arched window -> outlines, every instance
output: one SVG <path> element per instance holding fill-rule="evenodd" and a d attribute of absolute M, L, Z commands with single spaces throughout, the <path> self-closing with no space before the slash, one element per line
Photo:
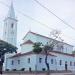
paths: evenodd
<path fill-rule="evenodd" d="M 70 61 L 70 66 L 72 66 L 72 61 Z"/>
<path fill-rule="evenodd" d="M 18 60 L 18 64 L 20 64 L 20 60 Z"/>
<path fill-rule="evenodd" d="M 39 58 L 39 63 L 43 62 L 42 61 L 42 58 Z"/>
<path fill-rule="evenodd" d="M 11 64 L 12 65 L 14 65 L 14 61 L 12 59 Z"/>
<path fill-rule="evenodd" d="M 53 59 L 51 59 L 51 64 L 53 64 Z"/>
<path fill-rule="evenodd" d="M 62 60 L 60 60 L 59 64 L 62 65 Z"/>
<path fill-rule="evenodd" d="M 28 58 L 28 63 L 30 63 L 30 58 Z"/>

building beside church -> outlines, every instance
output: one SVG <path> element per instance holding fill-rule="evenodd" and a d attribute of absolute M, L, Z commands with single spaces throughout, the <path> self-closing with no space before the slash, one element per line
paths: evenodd
<path fill-rule="evenodd" d="M 68 71 L 69 70 L 74 71 L 75 69 L 75 55 L 72 54 L 73 48 L 73 46 L 68 44 L 67 43 L 56 40 L 53 39 L 39 34 L 29 31 L 24 37 L 23 39 L 23 43 L 19 46 L 21 46 L 21 53 L 16 54 L 11 56 L 11 54 L 7 54 L 6 60 L 5 63 L 5 71 L 6 69 L 13 70 L 17 70 L 32 71 L 43 71 L 47 70 L 45 63 L 45 56 L 46 56 L 44 52 L 39 53 L 41 54 L 36 54 L 32 51 L 33 49 L 33 44 L 36 42 L 40 42 L 44 45 L 48 43 L 49 43 L 50 40 L 54 40 L 54 42 L 59 43 L 55 45 L 52 51 L 49 51 L 48 56 L 48 60 L 47 60 L 49 64 L 50 68 L 50 70 L 66 70 L 66 67 Z M 8 15 L 7 16 L 4 21 L 4 40 L 13 45 L 16 45 L 17 37 L 17 21 L 15 17 L 15 13 L 14 11 L 13 4 L 11 4 Z M 63 49 L 62 47 L 63 45 Z"/>

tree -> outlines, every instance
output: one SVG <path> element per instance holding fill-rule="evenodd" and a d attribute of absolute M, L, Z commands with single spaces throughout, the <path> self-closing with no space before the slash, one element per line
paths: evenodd
<path fill-rule="evenodd" d="M 75 54 L 75 50 L 71 52 L 73 53 L 71 54 Z"/>
<path fill-rule="evenodd" d="M 48 59 L 47 61 L 48 56 L 48 52 L 49 50 L 53 50 L 54 45 L 51 44 L 51 45 L 46 44 L 43 49 L 45 53 L 46 57 L 45 55 L 45 62 L 47 69 L 47 75 L 50 75 L 50 71 L 49 73 L 50 69 L 48 61 L 47 63 Z"/>
<path fill-rule="evenodd" d="M 34 53 L 39 54 L 42 50 L 41 43 L 40 42 L 36 42 L 35 44 L 34 42 L 33 48 L 33 52 L 36 52 Z"/>
<path fill-rule="evenodd" d="M 47 60 L 49 51 L 52 51 L 55 45 L 59 43 L 56 42 L 56 39 L 60 38 L 58 39 L 62 40 L 60 36 L 58 35 L 60 35 L 60 31 L 56 30 L 52 30 L 54 31 L 51 31 L 50 35 L 53 36 L 54 39 L 50 39 L 49 44 L 47 43 L 44 47 L 44 49 L 43 47 L 46 57 L 45 58 L 45 62 L 47 69 L 47 75 L 50 75 L 50 70 L 49 63 L 47 62 L 48 58 Z"/>
<path fill-rule="evenodd" d="M 37 54 L 39 54 L 42 50 L 42 46 L 41 48 L 42 43 L 38 42 L 36 42 L 35 44 L 34 42 L 33 48 L 33 52 Z M 36 73 L 37 71 L 37 64 L 36 66 Z"/>
<path fill-rule="evenodd" d="M 47 60 L 49 51 L 52 51 L 55 45 L 59 43 L 55 41 L 57 40 L 56 39 L 59 38 L 61 41 L 61 37 L 59 36 L 60 34 L 61 33 L 57 30 L 53 30 L 51 33 L 51 34 L 54 38 L 54 39 L 50 39 L 49 41 L 49 45 L 48 43 L 41 48 L 41 43 L 35 43 L 33 47 L 33 51 L 36 53 L 41 53 L 39 52 L 44 51 L 46 56 L 45 57 L 45 62 L 47 69 L 47 75 L 50 75 L 50 69 L 48 61 L 47 63 L 48 58 Z"/>
<path fill-rule="evenodd" d="M 9 53 L 18 52 L 16 51 L 17 49 L 18 48 L 2 40 L 0 40 L 0 74 L 2 74 L 2 69 L 4 61 L 4 55 L 7 53 Z"/>

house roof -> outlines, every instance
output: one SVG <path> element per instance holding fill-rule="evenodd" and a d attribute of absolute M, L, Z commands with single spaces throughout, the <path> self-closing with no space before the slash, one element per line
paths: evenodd
<path fill-rule="evenodd" d="M 59 54 L 69 56 L 75 57 L 75 55 L 73 54 L 65 53 L 57 51 L 51 51 L 48 53 L 53 53 L 57 54 L 55 53 Z"/>
<path fill-rule="evenodd" d="M 16 55 L 9 57 L 12 58 L 24 56 L 29 55 L 33 54 L 31 55 L 35 54 L 35 55 L 37 54 L 32 51 L 24 53 L 22 53 L 14 54 Z M 48 55 L 56 57 L 56 56 L 50 53 L 48 53 Z M 43 52 L 42 52 L 38 54 L 39 56 L 39 54 L 44 55 L 46 54 Z"/>
<path fill-rule="evenodd" d="M 75 55 L 74 54 L 70 54 L 57 51 L 50 51 L 49 50 L 48 55 L 56 57 L 58 56 L 56 54 L 59 54 L 68 56 L 75 57 Z M 35 55 L 37 54 L 32 51 L 24 53 L 22 53 L 14 54 L 16 55 L 9 57 L 12 58 L 19 57 L 28 55 L 32 55 L 35 54 Z M 45 55 L 45 52 L 43 50 L 42 52 L 38 54 L 39 56 L 39 54 L 44 55 Z M 51 54 L 54 53 L 55 53 L 55 54 Z"/>
<path fill-rule="evenodd" d="M 43 35 L 30 31 L 28 32 L 26 32 L 28 33 L 24 36 L 23 41 L 25 37 L 30 33 L 31 33 L 38 36 L 43 37 L 45 38 L 54 40 L 65 44 L 69 45 L 73 47 L 74 46 L 67 43 L 60 41 L 54 39 Z"/>
<path fill-rule="evenodd" d="M 20 46 L 26 44 L 35 44 L 30 40 L 25 41 L 24 43 L 20 44 Z"/>

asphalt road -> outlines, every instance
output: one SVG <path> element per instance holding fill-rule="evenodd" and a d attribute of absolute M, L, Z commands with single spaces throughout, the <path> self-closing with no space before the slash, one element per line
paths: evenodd
<path fill-rule="evenodd" d="M 7 74 L 2 74 L 3 75 L 47 75 L 45 74 L 23 74 L 25 73 L 21 74 L 13 73 L 9 73 Z M 74 71 L 73 73 L 53 73 L 49 75 L 75 75 Z M 1 75 L 1 74 L 0 74 L 0 75 Z"/>

